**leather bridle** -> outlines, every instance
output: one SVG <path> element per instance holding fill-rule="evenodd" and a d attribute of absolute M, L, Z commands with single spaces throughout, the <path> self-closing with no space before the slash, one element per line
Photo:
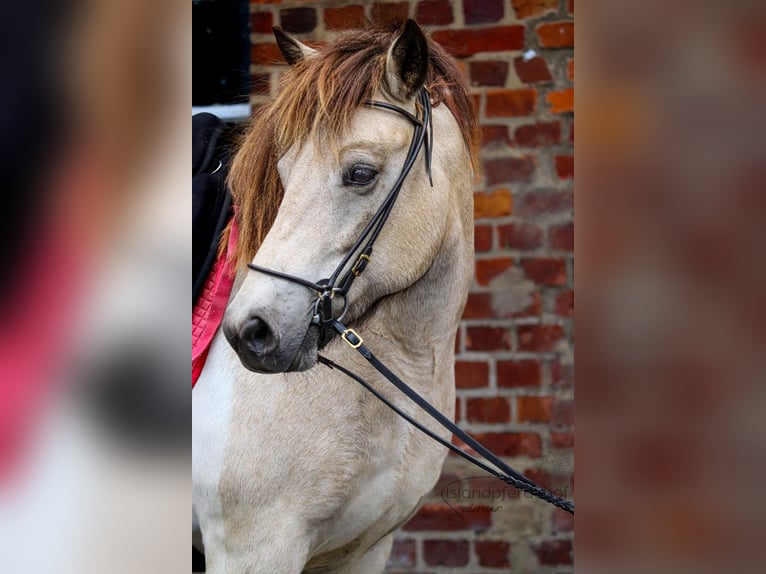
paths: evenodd
<path fill-rule="evenodd" d="M 413 122 L 414 131 L 403 167 L 396 181 L 381 205 L 329 278 L 314 282 L 283 272 L 248 263 L 250 269 L 304 286 L 317 292 L 312 323 L 320 327 L 320 340 L 325 342 L 336 333 L 363 357 L 383 376 L 430 416 L 494 466 L 490 466 L 438 435 L 393 404 L 371 385 L 353 372 L 323 356 L 318 355 L 318 362 L 340 371 L 362 385 L 391 409 L 421 431 L 455 453 L 504 482 L 573 514 L 575 506 L 572 502 L 547 491 L 516 471 L 456 425 L 386 367 L 365 345 L 361 336 L 341 322 L 348 308 L 348 293 L 353 283 L 366 269 L 372 257 L 374 244 L 392 211 L 404 182 L 424 147 L 426 168 L 432 187 L 431 161 L 433 137 L 430 93 L 423 87 L 417 95 L 416 106 L 419 117 L 395 105 L 378 101 L 366 101 L 365 106 L 396 112 Z M 339 296 L 343 298 L 343 306 L 339 317 L 333 317 L 333 300 Z M 357 258 L 349 270 L 342 274 L 355 254 Z"/>

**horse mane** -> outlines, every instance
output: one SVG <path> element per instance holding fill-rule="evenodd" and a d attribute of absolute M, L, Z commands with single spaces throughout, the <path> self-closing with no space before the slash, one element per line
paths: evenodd
<path fill-rule="evenodd" d="M 302 59 L 283 73 L 277 99 L 255 111 L 232 163 L 228 178 L 228 184 L 232 193 L 239 234 L 234 260 L 238 268 L 251 262 L 276 217 L 284 192 L 277 168 L 278 159 L 293 145 L 305 142 L 308 137 L 319 135 L 330 144 L 342 135 L 356 109 L 373 96 L 382 81 L 388 49 L 402 27 L 398 23 L 376 24 L 347 34 L 312 57 Z M 475 170 L 479 147 L 478 129 L 471 97 L 461 73 L 455 62 L 440 45 L 428 38 L 429 68 L 425 84 L 431 93 L 433 105 L 446 104 L 458 123 Z M 228 227 L 220 244 L 227 245 Z"/>

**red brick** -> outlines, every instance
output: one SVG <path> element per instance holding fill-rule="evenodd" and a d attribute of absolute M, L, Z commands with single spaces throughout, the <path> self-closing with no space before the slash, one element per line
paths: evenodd
<path fill-rule="evenodd" d="M 500 61 L 474 61 L 469 63 L 471 83 L 474 86 L 504 86 L 505 84 L 508 72 L 508 63 Z"/>
<path fill-rule="evenodd" d="M 490 225 L 476 225 L 474 229 L 474 248 L 476 252 L 481 252 L 490 251 L 492 248 L 493 238 L 492 240 L 493 232 L 493 227 Z"/>
<path fill-rule="evenodd" d="M 534 156 L 523 156 L 521 157 L 511 157 L 487 160 L 484 163 L 483 168 L 486 184 L 491 186 L 502 183 L 531 182 L 535 173 L 536 163 Z"/>
<path fill-rule="evenodd" d="M 572 544 L 571 540 L 552 540 L 548 541 L 544 541 L 533 547 L 534 551 L 538 558 L 538 562 L 542 565 L 554 566 L 559 565 L 567 565 L 573 563 L 572 550 Z"/>
<path fill-rule="evenodd" d="M 574 401 L 570 400 L 559 400 L 553 405 L 551 419 L 552 426 L 557 429 L 574 427 Z"/>
<path fill-rule="evenodd" d="M 574 89 L 571 88 L 562 90 L 549 92 L 546 96 L 550 109 L 551 113 L 569 113 L 574 111 Z"/>
<path fill-rule="evenodd" d="M 524 223 L 513 223 L 498 226 L 499 246 L 503 248 L 518 250 L 532 250 L 542 246 L 542 229 L 536 225 Z"/>
<path fill-rule="evenodd" d="M 536 433 L 526 432 L 518 433 L 474 433 L 473 436 L 476 440 L 498 456 L 505 457 L 510 457 L 526 455 L 537 458 L 541 457 L 541 442 L 540 435 Z M 472 452 L 472 449 L 467 449 Z"/>
<path fill-rule="evenodd" d="M 465 540 L 458 541 L 452 540 L 425 540 L 423 543 L 423 555 L 426 564 L 430 566 L 464 566 L 468 564 L 469 558 L 469 542 Z"/>
<path fill-rule="evenodd" d="M 574 81 L 574 60 L 575 59 L 571 58 L 567 60 L 567 79 L 570 81 Z"/>
<path fill-rule="evenodd" d="M 457 360 L 455 363 L 455 373 L 456 387 L 461 388 L 476 388 L 487 387 L 489 384 L 489 368 L 487 363 L 483 361 L 465 361 Z"/>
<path fill-rule="evenodd" d="M 531 220 L 552 215 L 558 215 L 571 212 L 573 208 L 573 196 L 571 191 L 547 190 L 537 190 L 518 196 L 518 209 L 514 209 L 520 217 L 526 220 Z"/>
<path fill-rule="evenodd" d="M 538 258 L 532 258 L 522 259 L 521 265 L 524 270 L 527 277 L 539 285 L 563 285 L 567 283 L 566 265 L 564 259 L 548 257 L 542 257 Z"/>
<path fill-rule="evenodd" d="M 517 327 L 519 343 L 519 350 L 523 351 L 540 352 L 549 352 L 554 351 L 564 335 L 563 327 L 559 325 L 521 325 Z"/>
<path fill-rule="evenodd" d="M 574 369 L 572 364 L 564 364 L 559 360 L 552 362 L 550 367 L 551 377 L 551 386 L 555 389 L 571 389 L 574 385 Z"/>
<path fill-rule="evenodd" d="M 440 30 L 433 33 L 432 38 L 443 46 L 455 57 L 466 57 L 481 52 L 498 52 L 523 49 L 525 26 L 515 25 L 485 28 L 478 30 L 469 29 L 451 30 Z"/>
<path fill-rule="evenodd" d="M 541 15 L 547 12 L 554 12 L 558 10 L 559 2 L 558 0 L 512 0 L 511 3 L 516 13 L 517 18 L 522 19 Z"/>
<path fill-rule="evenodd" d="M 574 46 L 574 23 L 570 21 L 566 22 L 547 22 L 539 25 L 536 30 L 537 35 L 541 46 L 545 48 L 570 48 Z"/>
<path fill-rule="evenodd" d="M 537 57 L 527 60 L 522 57 L 518 57 L 514 59 L 514 67 L 519 78 L 523 82 L 528 84 L 541 83 L 552 82 L 552 76 L 545 60 L 541 57 Z"/>
<path fill-rule="evenodd" d="M 500 21 L 503 17 L 504 11 L 503 0 L 463 0 L 463 9 L 466 25 Z"/>
<path fill-rule="evenodd" d="M 452 3 L 448 0 L 425 0 L 418 3 L 416 11 L 416 19 L 420 24 L 427 25 L 445 25 L 453 22 L 453 16 Z"/>
<path fill-rule="evenodd" d="M 551 412 L 553 404 L 553 397 L 522 396 L 516 398 L 517 418 L 517 422 L 549 422 L 551 418 Z"/>
<path fill-rule="evenodd" d="M 504 310 L 509 306 L 506 297 L 506 293 L 500 292 L 495 293 L 470 293 L 463 314 L 463 318 L 467 319 L 496 318 L 511 318 L 534 317 L 540 316 L 541 312 L 541 299 L 539 293 L 533 293 L 529 305 L 523 309 L 514 311 Z"/>
<path fill-rule="evenodd" d="M 363 27 L 365 19 L 363 6 L 357 5 L 352 5 L 335 8 L 327 7 L 324 11 L 325 26 L 327 30 L 348 30 Z"/>
<path fill-rule="evenodd" d="M 488 423 L 506 423 L 510 421 L 510 406 L 507 399 L 500 397 L 491 397 L 489 398 L 466 398 L 466 405 L 467 421 L 471 422 Z"/>
<path fill-rule="evenodd" d="M 476 219 L 500 217 L 510 215 L 513 207 L 513 199 L 510 190 L 506 189 L 499 189 L 489 193 L 474 193 L 474 218 Z"/>
<path fill-rule="evenodd" d="M 493 306 L 493 299 L 492 293 L 469 293 L 463 313 L 463 319 L 496 318 L 497 314 Z"/>
<path fill-rule="evenodd" d="M 557 175 L 563 179 L 572 179 L 574 176 L 574 157 L 570 155 L 564 156 L 555 156 L 555 166 Z"/>
<path fill-rule="evenodd" d="M 395 21 L 403 22 L 408 18 L 409 10 L 409 2 L 400 2 L 398 3 L 374 3 L 372 9 L 372 19 L 374 22 Z"/>
<path fill-rule="evenodd" d="M 250 0 L 251 5 L 252 4 L 260 5 L 269 4 L 281 4 L 282 0 Z"/>
<path fill-rule="evenodd" d="M 452 507 L 445 504 L 433 503 L 427 503 L 422 506 L 411 520 L 404 525 L 403 530 L 408 531 L 458 531 L 465 530 L 482 531 L 488 529 L 491 525 L 491 508 L 473 508 L 462 510 L 460 506 Z"/>
<path fill-rule="evenodd" d="M 574 516 L 560 508 L 555 508 L 551 520 L 551 530 L 556 533 L 561 532 L 572 532 L 574 529 Z"/>
<path fill-rule="evenodd" d="M 478 285 L 487 286 L 493 279 L 513 266 L 514 262 L 511 258 L 505 257 L 504 258 L 486 259 L 479 259 L 475 261 L 475 274 Z"/>
<path fill-rule="evenodd" d="M 509 557 L 510 543 L 501 541 L 478 540 L 474 542 L 475 550 L 479 560 L 479 565 L 487 567 L 502 567 L 506 568 L 510 567 Z"/>
<path fill-rule="evenodd" d="M 514 137 L 516 144 L 521 147 L 538 147 L 554 145 L 561 141 L 561 126 L 559 122 L 541 122 L 539 123 L 522 125 L 515 130 Z"/>
<path fill-rule="evenodd" d="M 574 307 L 574 293 L 570 289 L 557 294 L 555 301 L 555 314 L 560 317 L 569 318 L 573 317 Z"/>
<path fill-rule="evenodd" d="M 555 449 L 569 449 L 574 447 L 574 433 L 553 433 L 552 431 L 551 435 L 551 447 Z"/>
<path fill-rule="evenodd" d="M 478 116 L 480 115 L 481 106 L 482 94 L 475 94 L 475 93 L 471 95 L 472 103 L 475 114 Z"/>
<path fill-rule="evenodd" d="M 568 13 L 572 15 L 574 14 L 575 8 L 574 9 L 575 4 L 575 0 L 568 0 Z"/>
<path fill-rule="evenodd" d="M 289 33 L 302 34 L 311 32 L 316 28 L 317 22 L 316 9 L 309 7 L 298 7 L 294 8 L 284 9 L 280 11 L 280 15 L 281 25 L 284 30 Z"/>
<path fill-rule="evenodd" d="M 456 424 L 462 423 L 462 417 L 461 412 L 462 414 L 461 403 L 461 397 L 456 396 L 455 400 L 455 404 L 454 415 L 453 419 Z"/>
<path fill-rule="evenodd" d="M 455 339 L 455 344 L 454 348 L 455 354 L 459 354 L 461 351 L 461 334 L 459 328 L 456 332 Z"/>
<path fill-rule="evenodd" d="M 544 461 L 545 466 L 549 468 L 544 469 L 538 468 L 532 468 L 525 470 L 523 474 L 528 478 L 545 489 L 554 492 L 554 494 L 566 496 L 570 495 L 569 489 L 572 483 L 572 474 L 564 469 L 554 468 L 556 464 L 555 459 L 552 461 Z"/>
<path fill-rule="evenodd" d="M 542 380 L 542 369 L 539 361 L 532 359 L 526 359 L 517 361 L 498 361 L 497 366 L 497 385 L 500 387 L 537 387 L 541 386 Z"/>
<path fill-rule="evenodd" d="M 537 91 L 533 88 L 522 88 L 524 89 L 506 90 L 491 90 L 487 92 L 486 98 L 486 117 L 519 117 L 531 115 L 536 110 Z"/>
<path fill-rule="evenodd" d="M 509 332 L 507 328 L 499 327 L 484 327 L 476 326 L 467 328 L 465 345 L 467 350 L 472 351 L 481 351 L 512 350 L 512 344 Z"/>
<path fill-rule="evenodd" d="M 570 251 L 574 251 L 574 226 L 572 222 L 551 227 L 548 233 L 548 244 L 551 249 Z"/>
<path fill-rule="evenodd" d="M 272 34 L 273 18 L 273 14 L 270 12 L 252 12 L 250 18 L 250 31 L 254 33 Z"/>
<path fill-rule="evenodd" d="M 507 126 L 501 125 L 481 125 L 482 141 L 482 146 L 484 147 L 498 144 L 503 145 L 510 145 L 510 141 Z"/>
<path fill-rule="evenodd" d="M 387 567 L 411 567 L 416 565 L 416 556 L 417 544 L 415 540 L 409 539 L 398 539 L 394 541 L 392 550 L 388 558 Z"/>
<path fill-rule="evenodd" d="M 260 65 L 268 65 L 284 63 L 283 57 L 276 44 L 274 43 L 256 43 L 251 46 L 251 60 L 253 64 Z"/>

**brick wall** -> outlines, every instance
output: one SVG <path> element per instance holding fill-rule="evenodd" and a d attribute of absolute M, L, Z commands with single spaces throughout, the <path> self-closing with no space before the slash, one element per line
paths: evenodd
<path fill-rule="evenodd" d="M 270 30 L 276 24 L 311 44 L 320 45 L 344 30 L 361 25 L 365 19 L 414 17 L 457 57 L 471 85 L 482 128 L 482 177 L 475 190 L 476 250 L 475 280 L 456 341 L 457 419 L 463 427 L 534 480 L 569 497 L 573 495 L 573 378 L 572 349 L 573 281 L 573 79 L 574 0 L 413 0 L 408 2 L 251 0 L 253 103 L 268 98 L 283 67 Z M 562 573 L 573 571 L 573 519 L 537 500 L 530 500 L 467 466 L 457 456 L 449 455 L 440 483 L 411 522 L 399 533 L 389 564 L 389 572 L 539 572 Z"/>

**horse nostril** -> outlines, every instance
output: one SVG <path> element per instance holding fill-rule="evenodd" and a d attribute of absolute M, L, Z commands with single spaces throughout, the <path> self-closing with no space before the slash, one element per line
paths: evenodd
<path fill-rule="evenodd" d="M 264 355 L 274 350 L 277 345 L 277 339 L 273 331 L 265 321 L 258 317 L 253 317 L 246 322 L 240 331 L 240 338 L 249 351 L 257 355 Z"/>

